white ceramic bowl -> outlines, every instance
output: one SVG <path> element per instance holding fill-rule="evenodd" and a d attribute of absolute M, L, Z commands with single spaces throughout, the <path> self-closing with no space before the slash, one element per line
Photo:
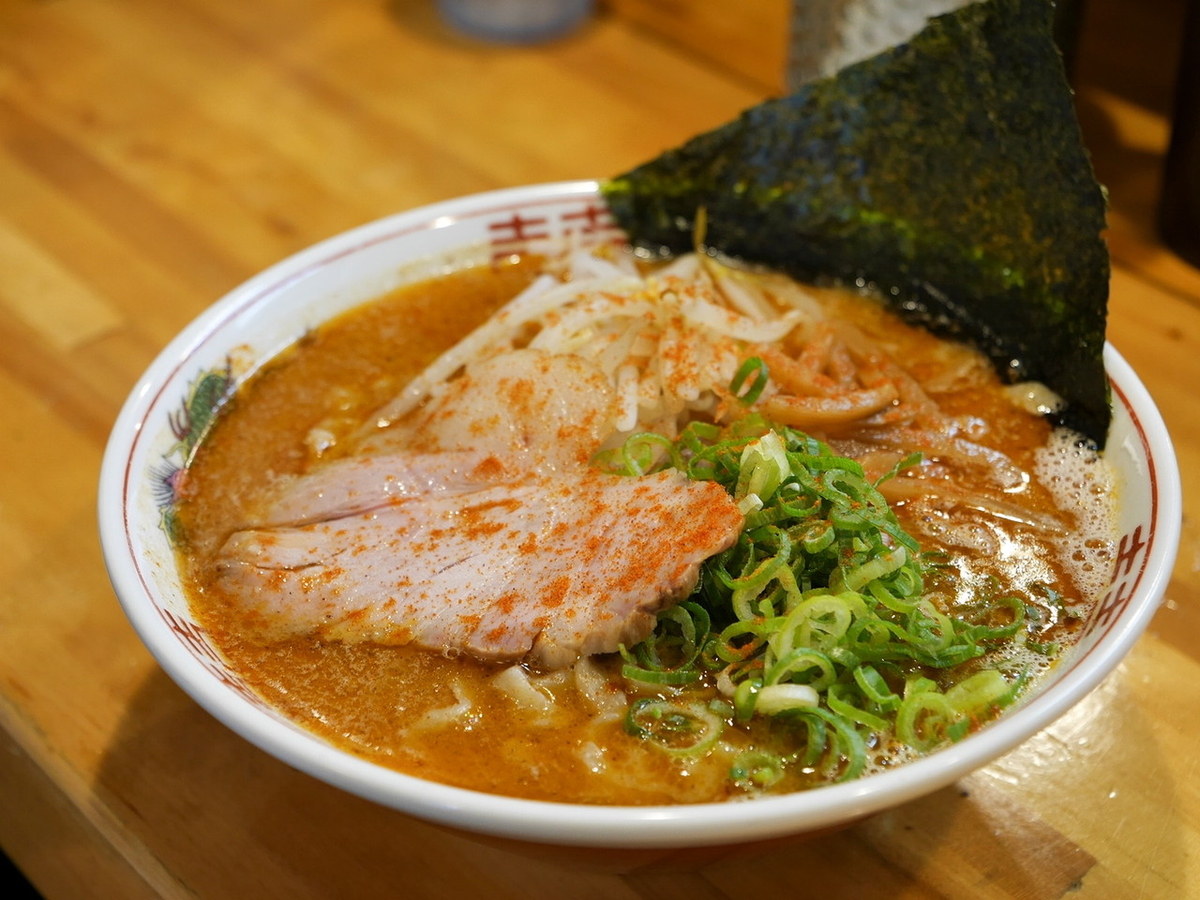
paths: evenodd
<path fill-rule="evenodd" d="M 198 318 L 160 354 L 134 390 L 115 424 L 103 464 L 98 508 L 104 555 L 117 594 L 139 635 L 169 675 L 205 709 L 254 744 L 304 772 L 363 797 L 436 823 L 494 838 L 572 847 L 658 850 L 756 843 L 835 827 L 936 790 L 997 758 L 1062 715 L 1110 673 L 1150 621 L 1169 579 L 1179 538 L 1181 507 L 1178 469 L 1169 437 L 1153 402 L 1131 369 L 1111 346 L 1105 350 L 1115 414 L 1107 450 L 1121 479 L 1120 550 L 1110 588 L 1087 622 L 1082 640 L 1033 696 L 986 728 L 948 749 L 882 774 L 802 793 L 748 802 L 670 807 L 591 807 L 505 798 L 436 784 L 387 770 L 337 749 L 279 715 L 244 684 L 190 615 L 161 515 L 174 473 L 182 462 L 187 405 L 205 376 L 242 378 L 320 321 L 409 280 L 520 250 L 550 249 L 567 240 L 586 245 L 623 240 L 598 195 L 596 183 L 587 181 L 534 186 L 471 196 L 392 216 L 323 242 L 278 264 L 231 292 Z"/>

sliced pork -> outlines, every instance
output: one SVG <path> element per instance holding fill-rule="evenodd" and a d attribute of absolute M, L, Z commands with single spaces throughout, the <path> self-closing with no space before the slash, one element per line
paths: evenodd
<path fill-rule="evenodd" d="M 225 584 L 269 624 L 274 635 L 309 634 L 330 639 L 416 645 L 444 652 L 464 652 L 483 659 L 528 662 L 547 669 L 568 665 L 581 656 L 615 651 L 621 643 L 635 644 L 651 632 L 657 610 L 692 591 L 702 561 L 729 546 L 741 531 L 742 515 L 722 488 L 669 471 L 639 479 L 582 472 L 572 477 L 537 477 L 465 491 L 441 488 L 420 496 L 403 497 L 369 511 L 303 526 L 249 530 L 235 534 L 225 546 L 220 563 Z"/>
<path fill-rule="evenodd" d="M 429 451 L 465 450 L 508 459 L 510 463 L 537 471 L 577 470 L 586 465 L 600 443 L 614 430 L 617 413 L 615 398 L 608 380 L 592 363 L 580 357 L 521 348 L 474 364 L 432 396 L 427 403 L 395 426 L 368 436 L 358 449 L 363 456 L 398 449 Z"/>
<path fill-rule="evenodd" d="M 524 474 L 524 467 L 514 468 L 495 455 L 472 451 L 449 451 L 438 453 L 419 453 L 400 451 L 375 455 L 346 457 L 329 462 L 307 475 L 287 482 L 274 501 L 267 506 L 258 524 L 262 526 L 297 525 L 336 519 L 384 507 L 406 499 L 423 498 L 439 494 L 453 495 L 465 493 L 506 480 L 513 480 Z"/>
<path fill-rule="evenodd" d="M 217 557 L 220 581 L 273 636 L 312 635 L 327 639 L 416 645 L 445 653 L 556 668 L 642 640 L 652 630 L 657 612 L 693 590 L 702 561 L 733 544 L 744 518 L 725 491 L 713 483 L 691 482 L 675 471 L 634 479 L 597 473 L 586 464 L 613 427 L 614 403 L 608 383 L 590 363 L 578 357 L 523 350 L 475 364 L 401 423 L 365 437 L 354 455 L 333 461 L 285 484 L 251 527 L 231 535 Z"/>

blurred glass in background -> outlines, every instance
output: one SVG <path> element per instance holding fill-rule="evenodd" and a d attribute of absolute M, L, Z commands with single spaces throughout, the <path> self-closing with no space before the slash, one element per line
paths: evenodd
<path fill-rule="evenodd" d="M 971 0 L 792 0 L 791 39 L 788 60 L 787 85 L 793 90 L 810 80 L 831 75 L 844 66 L 864 59 L 907 40 L 923 28 L 928 18 L 966 5 Z"/>
<path fill-rule="evenodd" d="M 581 25 L 593 12 L 594 0 L 437 0 L 437 7 L 444 20 L 455 29 L 473 37 L 500 43 L 535 43 L 563 36 Z"/>
<path fill-rule="evenodd" d="M 966 5 L 974 0 L 792 0 L 791 29 L 786 82 L 789 90 L 794 90 L 807 81 L 832 74 L 842 67 L 866 58 L 907 40 L 923 28 L 928 18 L 950 12 Z M 1055 7 L 1054 32 L 1068 75 L 1072 72 L 1084 0 L 1059 0 Z"/>

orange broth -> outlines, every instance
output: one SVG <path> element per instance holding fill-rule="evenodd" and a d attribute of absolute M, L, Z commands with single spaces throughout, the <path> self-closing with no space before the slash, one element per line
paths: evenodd
<path fill-rule="evenodd" d="M 270 642 L 259 640 L 244 608 L 220 594 L 211 577 L 211 559 L 228 535 L 253 520 L 253 511 L 278 477 L 305 471 L 316 458 L 305 438 L 316 428 L 347 435 L 446 348 L 520 290 L 535 275 L 533 263 L 467 269 L 402 289 L 343 315 L 314 331 L 250 379 L 228 404 L 189 467 L 179 514 L 184 540 L 180 555 L 196 616 L 236 669 L 273 707 L 337 746 L 381 765 L 448 784 L 520 797 L 598 804 L 638 804 L 713 801 L 740 794 L 726 778 L 732 758 L 755 735 L 731 734 L 701 760 L 680 759 L 625 733 L 620 720 L 597 721 L 566 675 L 542 679 L 538 686 L 556 702 L 551 716 L 520 707 L 490 684 L 499 666 L 407 647 L 339 643 L 300 638 Z M 1024 412 L 1007 400 L 990 368 L 982 366 L 965 391 L 936 398 L 946 411 L 978 420 L 979 442 L 1002 449 L 1024 469 L 1051 433 L 1043 417 Z M 825 301 L 911 364 L 910 372 L 935 363 L 940 342 L 857 295 L 824 292 Z M 903 525 L 927 546 L 936 546 L 946 523 L 901 504 L 896 509 Z M 1078 604 L 1067 614 L 1053 609 L 1037 640 L 1069 642 L 1084 612 Z M 973 572 L 1021 586 L 1021 560 L 984 559 L 971 562 Z M 1061 594 L 1076 599 L 1083 593 L 1064 566 L 1047 553 L 1040 562 L 1054 570 Z M 1108 546 L 1098 538 L 1079 556 L 1082 569 L 1108 570 Z M 872 748 L 870 771 L 903 762 L 908 754 L 886 744 Z M 821 774 L 797 768 L 774 790 L 787 792 L 822 782 Z M 427 714 L 456 706 L 466 696 L 472 709 L 448 724 L 428 725 Z M 1055 502 L 1048 492 L 1034 490 L 1034 506 L 1053 512 Z M 619 683 L 618 660 L 601 659 L 598 666 Z M 952 556 L 962 552 L 951 543 L 943 548 Z"/>

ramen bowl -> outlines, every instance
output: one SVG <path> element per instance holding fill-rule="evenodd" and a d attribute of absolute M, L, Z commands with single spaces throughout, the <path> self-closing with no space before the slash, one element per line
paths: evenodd
<path fill-rule="evenodd" d="M 1022 701 L 985 727 L 946 749 L 861 779 L 788 795 L 738 802 L 667 806 L 588 806 L 508 798 L 434 783 L 375 765 L 319 738 L 273 709 L 234 671 L 189 609 L 172 542 L 174 491 L 217 397 L 308 331 L 336 314 L 411 281 L 513 255 L 624 242 L 592 181 L 535 186 L 476 195 L 398 214 L 342 234 L 287 259 L 232 291 L 188 326 L 156 359 L 132 392 L 112 431 L 101 474 L 99 517 L 104 555 L 116 593 L 136 631 L 162 667 L 197 703 L 246 740 L 310 776 L 430 823 L 521 848 L 556 846 L 569 855 L 651 860 L 692 854 L 707 859 L 726 849 L 767 844 L 828 831 L 934 791 L 987 764 L 1043 729 L 1093 690 L 1126 654 L 1150 621 L 1168 582 L 1179 538 L 1181 512 L 1178 470 L 1167 431 L 1147 391 L 1113 346 L 1105 349 L 1114 415 L 1106 452 L 1116 472 L 1119 497 L 1118 546 L 1109 584 L 1085 623 L 1079 641 Z"/>

